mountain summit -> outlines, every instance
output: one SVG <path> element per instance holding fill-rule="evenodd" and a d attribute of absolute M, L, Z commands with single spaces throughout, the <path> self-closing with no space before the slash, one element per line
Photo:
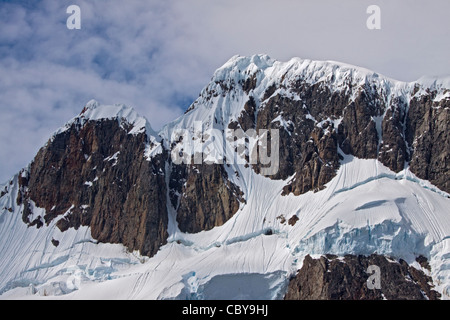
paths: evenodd
<path fill-rule="evenodd" d="M 404 299 L 450 298 L 450 237 L 449 186 L 450 140 L 447 128 L 449 121 L 450 87 L 448 79 L 423 79 L 409 83 L 393 80 L 366 69 L 330 61 L 314 61 L 295 58 L 287 62 L 276 61 L 264 54 L 248 57 L 234 56 L 219 69 L 185 113 L 155 133 L 148 121 L 129 107 L 122 105 L 104 106 L 92 99 L 79 114 L 54 133 L 29 164 L 0 189 L 0 298 L 45 296 L 70 298 L 189 299 Z M 370 286 L 368 281 L 373 265 L 380 271 L 381 289 Z"/>

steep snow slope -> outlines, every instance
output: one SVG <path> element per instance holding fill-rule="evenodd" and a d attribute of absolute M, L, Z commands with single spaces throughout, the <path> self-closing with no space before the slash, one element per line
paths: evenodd
<path fill-rule="evenodd" d="M 251 169 L 242 167 L 236 182 L 242 186 L 247 197 L 247 203 L 226 225 L 196 234 L 184 234 L 178 231 L 172 233 L 168 243 L 151 259 L 128 253 L 121 245 L 97 244 L 90 238 L 88 229 L 71 230 L 62 234 L 53 224 L 38 229 L 26 227 L 13 203 L 6 196 L 0 199 L 1 207 L 12 206 L 13 212 L 3 212 L 0 219 L 0 235 L 9 242 L 0 249 L 0 273 L 2 298 L 37 298 L 47 295 L 64 299 L 89 298 L 147 299 L 226 298 L 279 298 L 283 296 L 288 277 L 300 267 L 305 254 L 370 254 L 375 252 L 401 258 L 420 268 L 413 258 L 420 254 L 428 258 L 432 269 L 432 275 L 445 298 L 450 295 L 450 242 L 449 195 L 418 179 L 407 170 L 397 175 L 374 160 L 363 160 L 346 156 L 338 173 L 323 191 L 296 196 L 280 196 L 283 181 L 274 181 L 254 173 Z M 59 247 L 41 245 L 52 236 L 62 240 Z M 280 215 L 288 219 L 295 215 L 299 218 L 294 226 L 281 222 Z M 11 186 L 12 191 L 16 186 L 17 176 Z"/>

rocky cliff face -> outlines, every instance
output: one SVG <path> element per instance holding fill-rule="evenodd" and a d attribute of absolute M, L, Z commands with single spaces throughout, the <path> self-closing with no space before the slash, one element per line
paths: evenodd
<path fill-rule="evenodd" d="M 181 231 L 193 233 L 219 226 L 226 222 L 238 209 L 243 200 L 241 191 L 229 181 L 223 166 L 206 164 L 196 165 L 185 164 L 177 165 L 173 164 L 170 158 L 170 153 L 161 146 L 162 151 L 151 157 L 145 157 L 146 148 L 153 148 L 146 131 L 131 135 L 133 124 L 122 122 L 119 116 L 112 119 L 84 120 L 83 115 L 86 109 L 63 131 L 55 135 L 38 153 L 28 169 L 22 171 L 19 180 L 20 191 L 17 200 L 18 205 L 24 205 L 22 216 L 24 223 L 38 228 L 56 219 L 58 228 L 62 231 L 72 228 L 77 229 L 81 226 L 89 226 L 93 238 L 101 242 L 110 243 L 122 243 L 131 251 L 137 250 L 144 255 L 152 256 L 167 242 L 168 232 L 168 200 L 177 212 L 177 221 Z M 45 215 L 34 215 L 32 210 L 37 207 L 45 209 Z"/>
<path fill-rule="evenodd" d="M 175 165 L 172 178 L 173 204 L 176 209 L 178 226 L 182 232 L 195 233 L 205 230 L 209 230 L 216 226 L 222 225 L 232 217 L 239 210 L 240 203 L 244 201 L 241 190 L 228 180 L 228 176 L 222 165 L 212 164 L 200 164 L 202 165 L 176 166 Z"/>
<path fill-rule="evenodd" d="M 418 177 L 428 180 L 446 192 L 450 192 L 450 172 L 449 168 L 450 158 L 450 137 L 448 129 L 448 125 L 450 122 L 450 99 L 437 100 L 437 91 L 431 91 L 429 94 L 411 99 L 407 116 L 405 129 L 406 141 L 411 149 L 409 160 L 411 169 Z"/>
<path fill-rule="evenodd" d="M 323 256 L 317 259 L 306 256 L 302 267 L 294 278 L 290 280 L 285 299 L 290 300 L 379 300 L 383 299 L 392 300 L 402 300 L 406 299 L 419 300 L 435 300 L 440 298 L 440 294 L 433 290 L 431 283 L 431 278 L 422 271 L 410 266 L 404 261 L 389 260 L 383 256 L 374 254 L 368 257 L 364 256 L 347 255 L 341 259 L 332 255 Z M 371 266 L 379 268 L 379 279 L 371 278 L 377 276 Z M 426 259 L 422 258 L 418 259 L 427 269 Z"/>
<path fill-rule="evenodd" d="M 166 155 L 162 153 L 149 160 L 144 157 L 145 147 L 149 144 L 147 132 L 132 134 L 127 133 L 133 128 L 132 124 L 125 122 L 121 123 L 121 118 L 84 121 L 83 116 L 84 111 L 70 123 L 64 131 L 57 134 L 40 150 L 27 170 L 23 172 L 19 180 L 20 190 L 17 202 L 24 205 L 23 222 L 39 227 L 44 224 L 48 225 L 53 219 L 57 219 L 57 225 L 61 231 L 82 226 L 89 226 L 93 237 L 101 242 L 122 243 L 131 251 L 138 250 L 145 255 L 152 255 L 167 241 L 167 227 L 168 221 L 166 205 L 165 166 Z M 33 216 L 32 207 L 45 208 L 44 216 Z"/>
<path fill-rule="evenodd" d="M 238 117 L 229 122 L 228 127 L 232 129 L 280 129 L 280 170 L 269 178 L 284 179 L 294 175 L 284 189 L 284 194 L 292 193 L 297 195 L 313 190 L 319 190 L 334 177 L 339 165 L 340 152 L 364 159 L 377 159 L 396 173 L 408 167 L 419 177 L 428 180 L 446 192 L 450 190 L 448 185 L 449 177 L 448 168 L 450 139 L 447 133 L 447 125 L 449 118 L 448 97 L 449 89 L 443 85 L 414 83 L 410 84 L 389 81 L 371 72 L 350 70 L 330 63 L 321 64 L 312 62 L 305 67 L 304 62 L 299 66 L 293 62 L 279 69 L 260 63 L 262 68 L 255 71 L 255 64 L 239 65 L 239 81 L 235 81 L 237 70 L 227 71 L 231 81 L 220 80 L 228 84 L 218 88 L 222 96 L 233 95 L 240 91 L 245 92 L 248 99 L 242 106 Z M 219 93 L 206 91 L 211 99 Z M 253 165 L 254 170 L 258 172 L 261 165 Z"/>

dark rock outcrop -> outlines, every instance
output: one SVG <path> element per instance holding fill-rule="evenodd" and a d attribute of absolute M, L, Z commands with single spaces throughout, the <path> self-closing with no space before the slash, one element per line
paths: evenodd
<path fill-rule="evenodd" d="M 324 121 L 318 128 L 308 109 L 304 107 L 304 102 L 300 100 L 295 100 L 279 95 L 273 95 L 264 102 L 264 107 L 259 110 L 254 126 L 255 130 L 268 129 L 279 129 L 279 171 L 274 175 L 269 177 L 273 179 L 286 179 L 295 174 L 293 180 L 284 188 L 284 193 L 292 192 L 297 195 L 312 190 L 320 190 L 324 184 L 331 180 L 339 166 L 339 157 L 337 151 L 337 131 L 331 122 Z M 257 172 L 261 171 L 258 164 L 252 167 Z M 242 128 L 247 130 L 248 126 L 244 128 L 240 122 Z"/>
<path fill-rule="evenodd" d="M 348 105 L 343 112 L 343 118 L 339 128 L 339 140 L 341 149 L 347 154 L 351 154 L 359 158 L 367 159 L 370 158 L 377 158 L 377 150 L 379 141 L 377 128 L 373 117 L 380 116 L 383 111 L 382 106 L 377 103 L 376 97 L 370 95 L 365 91 L 361 91 L 357 98 Z"/>
<path fill-rule="evenodd" d="M 419 300 L 429 299 L 435 300 L 440 298 L 440 294 L 433 290 L 431 283 L 431 278 L 422 271 L 410 266 L 403 260 L 398 261 L 390 260 L 381 255 L 373 254 L 368 256 L 347 255 L 340 260 L 337 256 L 329 255 L 323 256 L 318 259 L 313 259 L 309 255 L 305 257 L 302 268 L 298 272 L 296 276 L 290 280 L 285 298 L 287 300 L 378 300 L 382 299 L 393 300 L 402 300 L 406 299 Z M 368 266 L 375 266 L 379 268 L 379 285 L 369 286 L 368 282 L 374 274 Z M 421 257 L 422 264 L 425 258 Z"/>
<path fill-rule="evenodd" d="M 418 177 L 429 181 L 446 192 L 450 192 L 450 136 L 448 128 L 450 121 L 450 99 L 444 99 L 437 102 L 433 101 L 437 92 L 431 92 L 427 95 L 423 95 L 419 97 L 414 97 L 410 102 L 409 110 L 406 123 L 406 140 L 411 149 L 410 168 Z"/>
<path fill-rule="evenodd" d="M 240 203 L 244 201 L 241 190 L 230 182 L 223 165 L 215 164 L 202 164 L 200 165 L 193 165 L 177 166 L 173 167 L 173 175 L 171 179 L 172 205 L 176 208 L 178 225 L 181 231 L 190 233 L 194 233 L 211 229 L 216 226 L 222 225 L 232 217 L 239 210 Z"/>
<path fill-rule="evenodd" d="M 41 226 L 57 219 L 57 225 L 62 231 L 83 226 L 90 226 L 92 237 L 101 242 L 122 243 L 130 250 L 138 250 L 144 255 L 154 255 L 161 245 L 166 242 L 168 218 L 166 206 L 165 163 L 165 152 L 148 160 L 144 158 L 144 150 L 147 139 L 146 133 L 128 134 L 126 128 L 122 128 L 117 120 L 103 120 L 101 121 L 90 121 L 82 125 L 76 120 L 68 130 L 58 134 L 41 149 L 30 166 L 28 174 L 19 181 L 21 191 L 18 198 L 18 203 L 24 203 L 23 221 L 31 225 Z M 29 221 L 31 203 L 45 210 L 45 215 Z"/>
<path fill-rule="evenodd" d="M 404 169 L 407 161 L 409 161 L 410 151 L 407 147 L 407 144 L 405 139 L 407 103 L 403 99 L 397 98 L 391 104 L 388 109 L 387 109 L 381 124 L 381 140 L 379 143 L 378 159 L 385 165 L 395 172 L 398 172 Z"/>
<path fill-rule="evenodd" d="M 360 90 L 355 100 L 351 101 L 349 94 L 339 94 L 331 91 L 324 83 L 310 84 L 299 80 L 291 83 L 289 89 L 298 95 L 296 99 L 274 94 L 277 88 L 272 84 L 269 93 L 265 94 L 261 109 L 258 110 L 254 128 L 258 130 L 263 129 L 280 129 L 280 164 L 278 173 L 270 178 L 275 179 L 285 179 L 293 175 L 295 176 L 284 189 L 284 194 L 293 193 L 297 195 L 313 190 L 319 190 L 334 177 L 339 166 L 339 159 L 338 146 L 347 154 L 351 154 L 363 158 L 376 158 L 379 141 L 379 134 L 373 117 L 383 114 L 383 107 L 380 102 L 364 90 Z M 239 123 L 234 125 L 247 131 L 250 122 L 241 120 L 247 118 L 248 111 L 244 110 L 239 119 Z M 259 171 L 258 165 L 254 165 L 255 172 Z"/>
<path fill-rule="evenodd" d="M 326 82 L 310 84 L 300 79 L 291 81 L 288 86 L 272 84 L 268 87 L 261 101 L 256 102 L 253 96 L 245 105 L 238 120 L 229 124 L 230 129 L 280 129 L 280 160 L 278 173 L 269 177 L 273 179 L 285 179 L 294 175 L 284 189 L 284 194 L 293 193 L 297 195 L 313 190 L 319 190 L 334 177 L 339 165 L 338 147 L 346 154 L 350 154 L 363 159 L 377 159 L 396 173 L 409 166 L 411 171 L 420 178 L 428 180 L 446 192 L 450 191 L 450 173 L 448 167 L 450 160 L 450 136 L 446 127 L 450 120 L 449 110 L 450 99 L 435 100 L 438 91 L 427 90 L 425 94 L 414 96 L 409 100 L 403 95 L 387 97 L 380 85 L 362 85 L 354 88 L 349 84 L 348 90 L 332 91 Z M 277 89 L 293 92 L 296 96 L 276 94 Z M 259 172 L 261 165 L 253 165 L 254 171 Z"/>
<path fill-rule="evenodd" d="M 193 233 L 209 229 L 223 224 L 235 214 L 243 200 L 241 191 L 229 181 L 224 165 L 209 164 L 193 165 L 188 164 L 174 165 L 169 158 L 170 153 L 165 151 L 147 160 L 144 155 L 148 137 L 146 133 L 128 134 L 130 128 L 122 127 L 117 119 L 111 120 L 91 121 L 81 124 L 77 118 L 68 129 L 54 136 L 38 153 L 27 171 L 23 171 L 19 176 L 20 191 L 16 202 L 24 207 L 22 215 L 24 223 L 39 228 L 57 218 L 56 224 L 62 231 L 83 226 L 89 226 L 93 238 L 101 242 L 124 244 L 130 251 L 139 250 L 141 254 L 151 256 L 167 241 L 167 231 L 168 221 L 167 198 L 177 211 L 177 221 L 182 231 Z M 33 215 L 33 207 L 45 208 L 45 214 L 37 217 Z M 166 185 L 166 174 L 170 184 Z"/>

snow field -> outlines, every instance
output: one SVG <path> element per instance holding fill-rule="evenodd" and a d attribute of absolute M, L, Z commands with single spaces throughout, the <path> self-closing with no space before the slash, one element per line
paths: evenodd
<path fill-rule="evenodd" d="M 311 192 L 298 196 L 281 196 L 281 188 L 287 181 L 275 181 L 256 174 L 249 168 L 238 165 L 228 170 L 239 169 L 239 177 L 233 176 L 235 181 L 244 191 L 247 202 L 229 221 L 222 226 L 195 234 L 186 234 L 173 227 L 167 244 L 152 258 L 142 257 L 137 253 L 128 253 L 122 245 L 97 244 L 90 236 L 88 227 L 61 233 L 52 223 L 39 229 L 26 227 L 18 213 L 21 208 L 14 208 L 14 212 L 3 211 L 0 217 L 0 233 L 5 242 L 0 251 L 0 274 L 2 298 L 42 298 L 47 295 L 53 298 L 72 299 L 84 298 L 103 299 L 177 299 L 248 298 L 282 298 L 289 277 L 299 269 L 306 254 L 318 255 L 328 253 L 340 255 L 380 253 L 403 259 L 414 264 L 415 255 L 428 257 L 438 289 L 448 297 L 450 286 L 450 238 L 449 199 L 447 195 L 408 173 L 394 173 L 374 160 L 363 160 L 350 157 L 345 159 L 335 178 L 327 184 L 325 189 L 315 193 Z M 299 218 L 294 226 L 281 222 L 280 215 L 288 219 L 294 214 Z M 61 244 L 56 248 L 50 243 L 52 238 L 59 240 Z M 2 207 L 9 197 L 2 197 L 0 203 Z"/>

